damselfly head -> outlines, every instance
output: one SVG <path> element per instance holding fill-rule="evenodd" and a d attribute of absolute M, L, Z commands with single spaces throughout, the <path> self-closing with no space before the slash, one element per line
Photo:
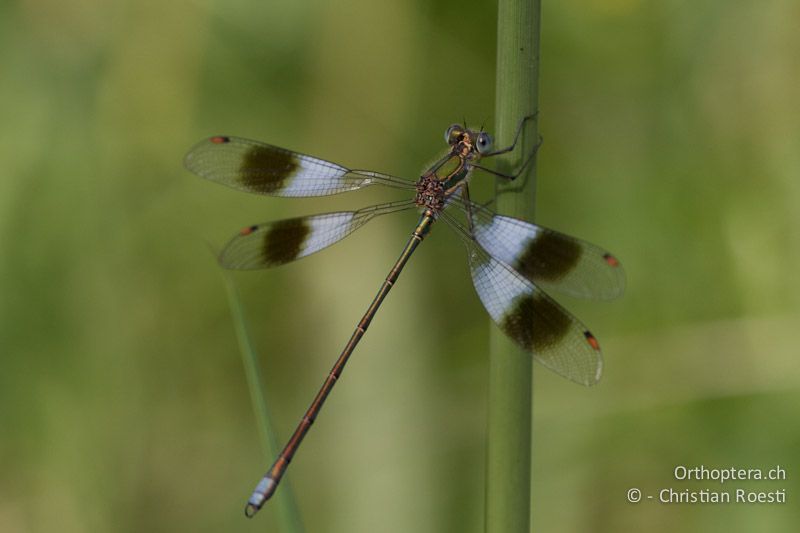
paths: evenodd
<path fill-rule="evenodd" d="M 459 124 L 453 124 L 445 131 L 445 140 L 452 148 L 452 152 L 471 159 L 477 154 L 483 155 L 490 152 L 492 145 L 492 138 L 487 132 L 481 131 L 473 130 Z"/>

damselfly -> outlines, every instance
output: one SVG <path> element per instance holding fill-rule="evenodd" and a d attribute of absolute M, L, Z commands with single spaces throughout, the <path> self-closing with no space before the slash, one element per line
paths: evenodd
<path fill-rule="evenodd" d="M 528 117 L 521 121 L 512 145 L 493 151 L 491 137 L 485 132 L 454 124 L 444 132 L 448 149 L 416 182 L 373 171 L 350 169 L 327 161 L 252 140 L 225 136 L 214 136 L 193 147 L 184 160 L 187 168 L 200 176 L 246 192 L 287 197 L 306 197 L 332 195 L 377 184 L 410 191 L 414 198 L 359 209 L 289 219 L 244 227 L 226 246 L 218 259 L 223 267 L 233 269 L 257 269 L 280 265 L 304 257 L 334 244 L 379 215 L 417 208 L 422 214 L 407 243 L 282 452 L 254 490 L 244 512 L 252 517 L 270 498 L 354 350 L 408 260 L 438 219 L 444 220 L 466 244 L 472 279 L 480 300 L 499 328 L 544 366 L 582 385 L 596 384 L 603 370 L 599 343 L 586 327 L 544 292 L 550 289 L 581 298 L 611 299 L 620 295 L 624 287 L 624 273 L 616 257 L 592 244 L 522 220 L 498 214 L 470 200 L 468 182 L 472 171 L 479 170 L 513 180 L 536 153 L 529 154 L 516 174 L 506 174 L 479 164 L 480 160 L 514 150 Z"/>

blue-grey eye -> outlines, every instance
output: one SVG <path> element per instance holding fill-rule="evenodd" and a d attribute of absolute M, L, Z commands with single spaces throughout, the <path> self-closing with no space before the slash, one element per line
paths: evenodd
<path fill-rule="evenodd" d="M 476 146 L 479 153 L 484 154 L 490 151 L 492 144 L 492 139 L 489 134 L 484 132 L 480 132 L 477 138 L 476 142 Z"/>
<path fill-rule="evenodd" d="M 446 130 L 445 134 L 445 138 L 446 142 L 450 145 L 454 145 L 460 139 L 464 132 L 464 130 L 462 126 L 458 124 L 453 124 Z"/>

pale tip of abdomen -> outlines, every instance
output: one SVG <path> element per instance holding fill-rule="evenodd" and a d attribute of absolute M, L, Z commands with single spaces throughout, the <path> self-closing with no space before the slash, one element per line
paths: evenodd
<path fill-rule="evenodd" d="M 245 514 L 248 518 L 252 518 L 264 504 L 272 495 L 277 485 L 274 479 L 266 475 L 258 484 L 251 496 L 245 508 Z"/>

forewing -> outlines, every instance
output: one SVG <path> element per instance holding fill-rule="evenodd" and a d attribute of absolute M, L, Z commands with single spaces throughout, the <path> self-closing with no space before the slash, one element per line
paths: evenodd
<path fill-rule="evenodd" d="M 613 299 L 621 295 L 625 286 L 625 273 L 619 262 L 612 254 L 593 244 L 519 219 L 495 214 L 483 207 L 471 203 L 474 226 L 474 239 L 491 256 L 509 266 L 525 278 L 545 289 L 553 290 L 579 298 Z"/>
<path fill-rule="evenodd" d="M 352 170 L 334 163 L 260 142 L 237 137 L 215 136 L 198 143 L 187 154 L 184 161 L 187 169 L 200 176 L 236 189 L 258 194 L 288 197 L 300 197 L 323 196 L 354 190 L 377 183 L 400 188 L 413 189 L 414 183 L 403 179 L 371 171 Z"/>

